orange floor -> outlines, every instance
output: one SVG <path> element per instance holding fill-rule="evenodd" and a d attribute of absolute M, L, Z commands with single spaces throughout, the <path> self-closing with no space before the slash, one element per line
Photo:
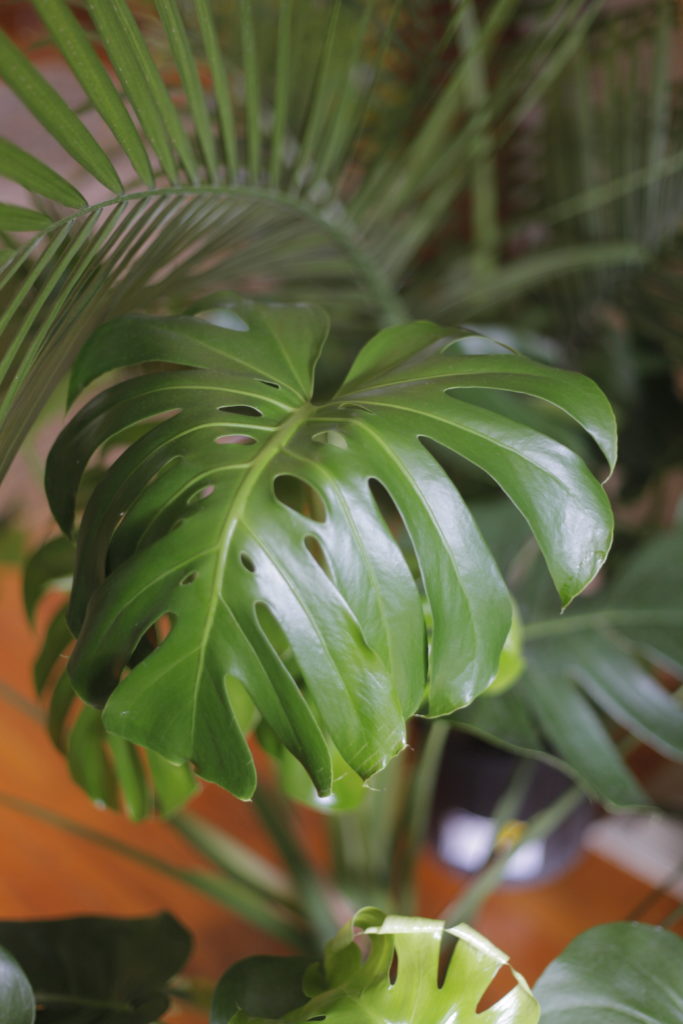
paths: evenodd
<path fill-rule="evenodd" d="M 0 805 L 0 917 L 8 919 L 83 914 L 143 915 L 167 908 L 180 918 L 196 937 L 189 971 L 214 979 L 235 959 L 258 952 L 276 952 L 285 949 L 201 895 L 130 860 Z M 585 856 L 579 865 L 558 882 L 531 887 L 506 888 L 494 896 L 476 922 L 481 931 L 511 955 L 514 963 L 531 981 L 577 932 L 593 925 L 625 917 L 649 890 L 641 883 L 592 856 Z M 54 750 L 40 722 L 3 699 L 0 720 L 0 791 L 46 807 L 184 866 L 196 864 L 199 859 L 180 837 L 158 821 L 135 826 L 112 812 L 97 810 L 71 780 L 63 758 Z M 30 671 L 35 637 L 26 622 L 21 605 L 19 574 L 14 570 L 0 569 L 0 680 L 33 702 Z M 232 830 L 266 854 L 270 850 L 250 808 L 212 786 L 205 786 L 193 809 L 218 822 L 229 822 Z M 460 881 L 426 850 L 420 866 L 421 911 L 433 916 L 456 894 Z M 314 815 L 302 815 L 300 826 L 316 847 L 321 841 Z M 652 908 L 647 920 L 659 920 L 673 904 L 663 898 Z M 203 1019 L 189 1015 L 173 1017 L 177 1022 Z"/>

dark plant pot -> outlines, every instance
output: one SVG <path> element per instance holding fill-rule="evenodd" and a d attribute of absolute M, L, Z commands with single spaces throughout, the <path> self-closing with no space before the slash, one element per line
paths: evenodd
<path fill-rule="evenodd" d="M 485 866 L 491 855 L 497 827 L 493 817 L 496 805 L 505 791 L 521 758 L 461 733 L 454 732 L 449 739 L 443 758 L 432 817 L 431 838 L 441 861 L 462 872 L 475 873 Z M 594 807 L 585 799 L 556 830 L 544 839 L 532 840 L 522 846 L 507 863 L 505 882 L 528 883 L 548 879 L 567 871 L 579 856 L 583 831 L 596 814 Z M 514 822 L 524 822 L 552 803 L 572 785 L 561 772 L 542 762 L 530 762 L 530 776 Z M 519 826 L 512 822 L 511 833 Z"/>

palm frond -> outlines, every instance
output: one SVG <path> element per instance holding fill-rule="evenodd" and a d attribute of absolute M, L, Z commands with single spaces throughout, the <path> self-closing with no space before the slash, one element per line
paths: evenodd
<path fill-rule="evenodd" d="M 377 324 L 404 321 L 420 278 L 423 251 L 450 224 L 446 248 L 451 269 L 469 231 L 460 232 L 458 207 L 473 207 L 474 266 L 498 267 L 502 237 L 499 149 L 562 74 L 602 9 L 602 1 L 552 0 L 544 10 L 542 31 L 521 32 L 525 9 L 519 0 L 496 0 L 482 12 L 469 0 L 457 0 L 447 12 L 425 0 L 333 0 L 230 0 L 157 0 L 136 17 L 130 0 L 89 0 L 72 8 L 65 0 L 34 0 L 34 5 L 80 95 L 85 92 L 87 119 L 70 107 L 42 72 L 4 35 L 0 43 L 3 78 L 66 153 L 59 174 L 9 140 L 0 146 L 0 171 L 27 190 L 26 205 L 0 207 L 0 223 L 10 255 L 0 270 L 3 393 L 0 410 L 4 439 L 1 461 L 5 467 L 57 378 L 66 371 L 93 326 L 124 310 L 174 310 L 218 289 L 322 302 L 331 307 L 343 338 L 357 338 Z M 650 153 L 659 160 L 660 143 Z"/>

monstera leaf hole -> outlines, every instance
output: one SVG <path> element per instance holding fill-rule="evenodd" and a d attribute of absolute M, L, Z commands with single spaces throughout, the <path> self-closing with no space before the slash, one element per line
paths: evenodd
<path fill-rule="evenodd" d="M 221 435 L 215 438 L 215 443 L 219 445 L 230 444 L 251 445 L 256 444 L 256 439 L 249 435 L 237 434 L 228 434 L 226 435 Z"/>
<path fill-rule="evenodd" d="M 476 1015 L 481 1015 L 503 999 L 516 988 L 518 981 L 510 965 L 506 963 L 500 966 L 498 972 L 480 998 L 475 1011 Z M 445 960 L 442 979 L 439 984 L 439 988 L 443 986 L 448 966 L 448 960 Z M 445 949 L 450 949 L 450 943 L 447 943 Z"/>
<path fill-rule="evenodd" d="M 318 539 L 311 535 L 304 537 L 304 545 L 320 568 L 324 571 L 328 578 L 332 579 L 331 571 L 322 546 Z"/>
<path fill-rule="evenodd" d="M 274 479 L 273 490 L 275 496 L 281 503 L 298 513 L 318 523 L 326 523 L 327 515 L 324 499 L 317 489 L 300 478 L 287 474 L 281 474 Z"/>
<path fill-rule="evenodd" d="M 191 495 L 187 500 L 187 505 L 190 506 L 195 503 L 204 500 L 212 495 L 215 490 L 215 486 L 212 484 L 206 484 Z"/>
<path fill-rule="evenodd" d="M 418 569 L 418 562 L 416 553 L 411 541 L 409 531 L 398 507 L 387 489 L 380 480 L 371 477 L 368 481 L 368 486 L 376 507 L 394 540 L 398 542 L 407 563 L 411 569 L 416 586 L 423 591 L 423 581 Z"/>
<path fill-rule="evenodd" d="M 218 411 L 233 414 L 245 415 L 254 418 L 259 418 L 263 416 L 263 412 L 254 406 L 236 406 L 220 406 Z"/>

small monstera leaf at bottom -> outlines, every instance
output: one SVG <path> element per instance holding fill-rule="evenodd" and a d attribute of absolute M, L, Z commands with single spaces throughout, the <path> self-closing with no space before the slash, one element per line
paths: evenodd
<path fill-rule="evenodd" d="M 619 922 L 597 926 L 578 936 L 549 966 L 536 984 L 534 992 L 541 1005 L 543 1024 L 645 1024 L 679 1024 L 683 1019 L 683 939 L 665 929 L 637 922 Z"/>
<path fill-rule="evenodd" d="M 364 347 L 336 396 L 314 401 L 314 370 L 327 334 L 327 318 L 317 308 L 241 303 L 221 312 L 222 327 L 202 319 L 127 317 L 101 327 L 87 344 L 74 368 L 73 394 L 106 370 L 147 361 L 179 366 L 120 382 L 88 403 L 63 430 L 48 459 L 46 485 L 53 512 L 65 532 L 72 532 L 80 478 L 93 453 L 138 422 L 149 427 L 117 460 L 91 494 L 81 522 L 69 622 L 78 640 L 68 671 L 80 696 L 103 709 L 105 729 L 178 761 L 192 760 L 199 774 L 248 799 L 256 783 L 255 767 L 233 704 L 243 691 L 282 744 L 304 765 L 322 796 L 331 791 L 332 771 L 326 735 L 352 770 L 365 780 L 405 746 L 405 720 L 417 711 L 439 716 L 467 704 L 490 685 L 512 617 L 508 592 L 465 504 L 428 445 L 455 452 L 490 475 L 522 511 L 539 543 L 563 603 L 569 602 L 595 575 L 611 545 L 611 512 L 602 488 L 576 453 L 526 425 L 457 397 L 471 390 L 504 391 L 549 402 L 579 423 L 613 464 L 615 444 L 613 414 L 600 390 L 581 376 L 548 368 L 516 355 L 470 356 L 458 353 L 458 340 L 436 324 L 420 323 L 383 330 Z M 142 636 L 162 622 L 168 635 L 154 651 L 137 657 Z M 421 591 L 430 609 L 428 636 Z"/>
<path fill-rule="evenodd" d="M 0 946 L 9 952 L 24 974 L 23 985 L 14 969 L 9 986 L 5 983 L 7 965 L 12 969 L 12 962 L 0 948 L 0 1024 L 32 1024 L 33 1016 L 29 1016 L 29 993 L 37 1010 L 35 1018 L 37 1024 L 154 1024 L 169 1006 L 168 982 L 183 966 L 190 952 L 190 936 L 171 915 L 162 914 L 151 918 L 127 919 L 88 917 L 49 921 L 0 922 Z M 17 1006 L 25 1016 L 8 1017 L 9 1008 Z"/>
<path fill-rule="evenodd" d="M 272 958 L 254 958 L 238 964 L 224 975 L 215 993 L 211 1024 L 299 1024 L 312 1020 L 335 1024 L 473 1024 L 537 1024 L 540 1014 L 538 1005 L 523 977 L 512 970 L 516 985 L 493 1005 L 478 1013 L 477 1008 L 499 970 L 508 963 L 509 958 L 466 924 L 446 929 L 443 922 L 419 918 L 389 916 L 373 908 L 365 908 L 328 945 L 323 962 L 307 968 L 301 960 L 279 961 Z M 441 981 L 440 957 L 444 933 L 458 940 Z M 365 958 L 356 940 L 359 929 L 369 948 Z M 286 972 L 287 985 L 277 987 L 277 978 Z"/>

